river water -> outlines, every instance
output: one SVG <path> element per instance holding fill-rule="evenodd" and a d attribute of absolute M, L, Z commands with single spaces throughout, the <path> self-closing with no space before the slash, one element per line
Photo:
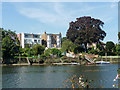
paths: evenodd
<path fill-rule="evenodd" d="M 105 88 L 112 88 L 114 87 L 112 85 L 118 81 L 114 82 L 113 80 L 116 76 L 117 74 L 118 64 L 104 64 L 102 65 L 85 66 L 75 65 L 70 65 L 52 66 L 3 66 L 2 69 L 2 87 L 5 88 L 63 88 L 65 87 L 63 83 L 66 80 L 70 77 L 74 75 L 76 75 L 78 76 L 82 74 L 83 75 L 90 80 L 93 80 L 93 84 L 92 87 L 97 88 L 99 88 L 101 86 Z"/>

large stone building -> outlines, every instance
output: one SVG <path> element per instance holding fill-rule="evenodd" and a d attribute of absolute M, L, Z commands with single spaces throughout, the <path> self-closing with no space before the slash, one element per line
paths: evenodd
<path fill-rule="evenodd" d="M 41 35 L 41 41 L 42 45 L 44 45 L 48 48 L 61 48 L 61 33 L 57 34 L 52 34 L 44 32 L 45 33 Z"/>
<path fill-rule="evenodd" d="M 32 45 L 39 43 L 37 44 L 41 44 L 41 34 L 37 34 L 29 33 L 18 33 L 17 36 L 19 41 L 22 48 L 26 48 L 24 47 L 29 46 L 29 47 L 34 46 Z"/>

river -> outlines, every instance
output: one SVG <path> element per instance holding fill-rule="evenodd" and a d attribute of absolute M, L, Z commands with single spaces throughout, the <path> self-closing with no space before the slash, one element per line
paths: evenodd
<path fill-rule="evenodd" d="M 117 74 L 118 64 L 104 64 L 102 65 L 97 65 L 87 66 L 73 65 L 69 65 L 51 66 L 3 66 L 2 69 L 2 87 L 5 88 L 63 88 L 65 87 L 63 83 L 66 80 L 70 77 L 74 75 L 76 75 L 78 76 L 82 74 L 83 75 L 89 79 L 89 80 L 93 80 L 92 87 L 97 88 L 99 88 L 101 86 L 105 88 L 112 88 L 114 87 L 112 85 L 118 81 L 114 82 L 113 80 L 116 76 Z"/>

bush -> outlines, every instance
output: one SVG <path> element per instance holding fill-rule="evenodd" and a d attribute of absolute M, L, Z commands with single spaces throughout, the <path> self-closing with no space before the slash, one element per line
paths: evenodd
<path fill-rule="evenodd" d="M 99 54 L 101 56 L 105 56 L 105 51 L 100 51 Z"/>
<path fill-rule="evenodd" d="M 41 61 L 42 60 L 46 59 L 46 57 L 43 53 L 40 57 Z"/>
<path fill-rule="evenodd" d="M 91 54 L 89 53 L 97 55 L 100 53 L 96 50 L 92 50 L 87 53 Z"/>
<path fill-rule="evenodd" d="M 108 51 L 107 54 L 107 56 L 115 56 L 116 55 L 115 52 Z"/>
<path fill-rule="evenodd" d="M 50 56 L 51 52 L 51 49 L 49 47 L 48 49 L 44 51 L 45 56 Z"/>
<path fill-rule="evenodd" d="M 61 59 L 67 59 L 67 56 L 62 56 Z"/>

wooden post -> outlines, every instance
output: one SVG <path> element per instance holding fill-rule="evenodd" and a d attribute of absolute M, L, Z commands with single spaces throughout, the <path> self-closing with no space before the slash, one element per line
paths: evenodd
<path fill-rule="evenodd" d="M 106 63 L 107 61 L 107 53 L 105 53 L 106 58 L 105 56 L 106 59 Z"/>
<path fill-rule="evenodd" d="M 110 55 L 110 60 L 112 63 L 112 57 Z"/>
<path fill-rule="evenodd" d="M 29 64 L 30 66 L 30 62 L 27 56 L 28 65 Z"/>
<path fill-rule="evenodd" d="M 19 63 L 21 63 L 21 58 L 19 53 Z"/>

